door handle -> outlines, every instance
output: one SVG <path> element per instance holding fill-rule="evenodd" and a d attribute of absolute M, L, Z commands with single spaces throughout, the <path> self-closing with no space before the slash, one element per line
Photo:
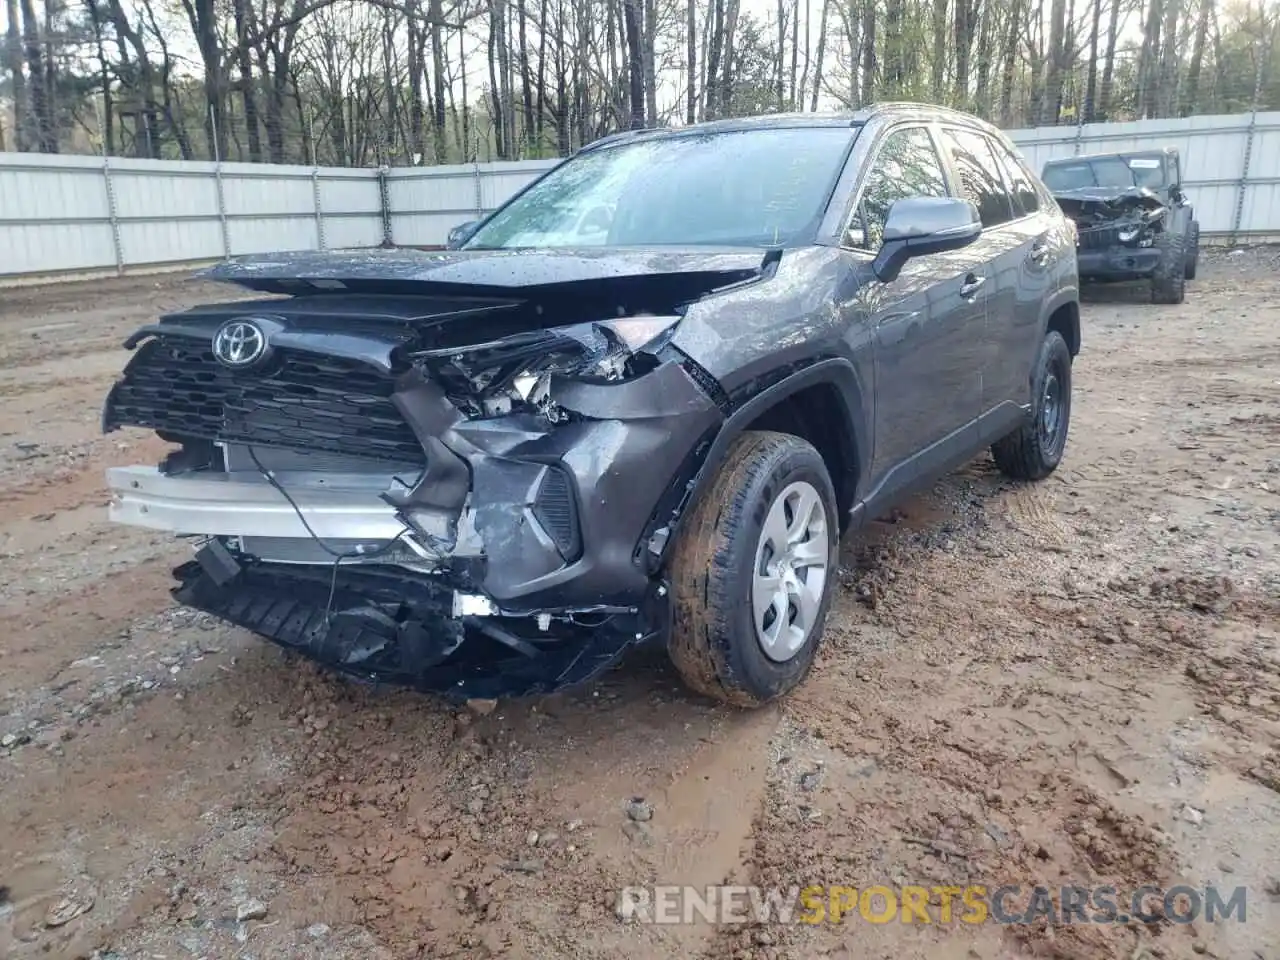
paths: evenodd
<path fill-rule="evenodd" d="M 969 274 L 960 288 L 960 296 L 968 298 L 976 294 L 986 281 L 986 277 Z"/>
<path fill-rule="evenodd" d="M 1030 259 L 1039 264 L 1043 264 L 1049 259 L 1050 251 L 1048 244 L 1038 240 L 1032 247 L 1030 254 Z"/>

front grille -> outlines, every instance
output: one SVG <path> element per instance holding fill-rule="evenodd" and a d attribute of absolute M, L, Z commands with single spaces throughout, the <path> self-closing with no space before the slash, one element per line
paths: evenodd
<path fill-rule="evenodd" d="M 108 400 L 104 427 L 140 426 L 175 435 L 308 451 L 325 451 L 400 463 L 422 464 L 426 452 L 390 399 L 393 381 L 366 364 L 341 358 L 279 350 L 272 365 L 262 370 L 234 371 L 217 362 L 208 345 L 181 338 L 156 338 L 141 346 Z"/>
<path fill-rule="evenodd" d="M 550 466 L 547 470 L 539 487 L 532 510 L 535 518 L 552 539 L 562 556 L 567 560 L 575 559 L 578 549 L 578 530 L 574 496 L 569 479 L 560 468 Z"/>
<path fill-rule="evenodd" d="M 1119 228 L 1113 227 L 1098 227 L 1079 231 L 1079 244 L 1080 248 L 1097 249 L 1105 249 L 1119 244 Z"/>

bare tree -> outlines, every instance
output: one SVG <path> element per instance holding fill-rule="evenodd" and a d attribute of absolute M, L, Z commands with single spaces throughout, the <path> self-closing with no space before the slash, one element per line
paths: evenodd
<path fill-rule="evenodd" d="M 696 123 L 698 64 L 696 36 L 697 20 L 697 0 L 687 0 L 686 7 L 686 69 L 687 79 L 686 102 L 686 124 Z"/>
<path fill-rule="evenodd" d="M 1012 5 L 1009 11 L 1002 51 L 1002 64 L 999 118 L 1001 123 L 1007 126 L 1013 124 L 1012 100 L 1019 35 L 1020 20 L 1022 15 L 1022 0 L 1012 0 Z"/>
<path fill-rule="evenodd" d="M 1115 59 L 1120 21 L 1121 0 L 1111 0 L 1111 9 L 1107 37 L 1107 44 L 1101 88 L 1100 101 L 1100 111 L 1103 118 L 1109 118 L 1111 110 Z"/>
<path fill-rule="evenodd" d="M 1162 48 L 1157 79 L 1158 89 L 1156 100 L 1156 108 L 1159 116 L 1170 116 L 1174 114 L 1177 101 L 1178 71 L 1178 25 L 1181 6 L 1180 0 L 1166 0 L 1164 15 Z"/>
<path fill-rule="evenodd" d="M 824 55 L 827 43 L 828 18 L 830 5 L 833 0 L 823 0 L 822 5 L 815 58 L 813 87 L 809 110 L 815 113 L 818 109 L 819 100 L 823 84 L 823 65 Z"/>
<path fill-rule="evenodd" d="M 5 67 L 9 73 L 13 100 L 14 118 L 14 140 L 17 151 L 29 150 L 30 110 L 27 97 L 23 59 L 23 44 L 20 26 L 18 0 L 6 0 L 7 23 L 5 45 Z"/>
<path fill-rule="evenodd" d="M 953 48 L 955 61 L 954 88 L 958 102 L 965 105 L 968 101 L 970 62 L 976 31 L 979 24 L 980 0 L 954 0 L 953 33 Z"/>
<path fill-rule="evenodd" d="M 27 72 L 27 108 L 25 113 L 28 142 L 41 152 L 57 152 L 57 141 L 50 109 L 51 105 L 42 51 L 40 23 L 32 0 L 21 0 L 23 53 Z"/>
<path fill-rule="evenodd" d="M 1155 115 L 1157 90 L 1156 83 L 1160 50 L 1161 29 L 1163 22 L 1163 0 L 1149 0 L 1148 4 L 1138 67 L 1137 109 L 1139 117 L 1149 117 Z"/>
<path fill-rule="evenodd" d="M 931 28 L 933 39 L 933 47 L 931 59 L 931 80 L 930 91 L 933 99 L 941 100 L 945 94 L 943 89 L 945 70 L 947 63 L 947 20 L 948 4 L 947 0 L 932 0 L 932 17 Z"/>
<path fill-rule="evenodd" d="M 1195 111 L 1199 104 L 1200 80 L 1205 51 L 1206 40 L 1209 32 L 1209 20 L 1213 10 L 1213 0 L 1201 0 L 1192 53 L 1187 72 L 1186 83 L 1180 113 L 1185 114 Z"/>
<path fill-rule="evenodd" d="M 1039 118 L 1041 123 L 1053 124 L 1057 122 L 1060 109 L 1063 75 L 1067 60 L 1066 39 L 1067 21 L 1066 0 L 1052 0 L 1049 41 L 1049 57 L 1046 69 L 1043 97 L 1041 103 L 1042 109 Z"/>
<path fill-rule="evenodd" d="M 862 49 L 860 61 L 862 65 L 861 99 L 864 103 L 872 101 L 876 94 L 876 80 L 878 65 L 876 54 L 876 7 L 875 0 L 862 0 L 862 26 L 861 33 Z"/>

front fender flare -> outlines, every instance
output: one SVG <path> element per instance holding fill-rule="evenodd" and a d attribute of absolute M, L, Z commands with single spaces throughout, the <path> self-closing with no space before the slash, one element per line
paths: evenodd
<path fill-rule="evenodd" d="M 1042 306 L 1039 324 L 1040 336 L 1035 345 L 1035 350 L 1039 351 L 1040 343 L 1048 331 L 1051 317 L 1065 305 L 1074 305 L 1070 335 L 1065 337 L 1073 359 L 1079 353 L 1081 346 L 1081 334 L 1078 286 L 1065 286 L 1058 289 Z"/>
<path fill-rule="evenodd" d="M 871 432 L 864 402 L 865 395 L 856 367 L 847 359 L 837 357 L 818 360 L 735 400 L 728 415 L 717 430 L 700 444 L 683 476 L 675 479 L 672 490 L 677 494 L 660 505 L 650 523 L 648 539 L 641 546 L 641 553 L 647 555 L 651 570 L 661 569 L 678 532 L 681 519 L 697 502 L 717 474 L 732 443 L 766 412 L 799 392 L 815 386 L 834 387 L 838 401 L 831 415 L 837 418 L 841 443 L 847 445 L 842 459 L 846 465 L 843 476 L 832 476 L 837 488 L 848 490 L 850 504 L 856 502 L 862 478 L 862 467 L 868 463 L 871 450 Z M 842 527 L 848 518 L 841 517 Z"/>

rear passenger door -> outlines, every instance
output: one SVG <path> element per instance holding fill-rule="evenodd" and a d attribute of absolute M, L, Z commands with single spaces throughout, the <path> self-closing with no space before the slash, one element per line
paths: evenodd
<path fill-rule="evenodd" d="M 1006 228 L 1018 238 L 1017 294 L 1012 322 L 1002 327 L 991 326 L 993 353 L 986 380 L 989 406 L 1010 402 L 1021 404 L 1030 401 L 1030 377 L 1028 373 L 1040 344 L 1044 307 L 1060 282 L 1064 249 L 1061 236 L 1055 236 L 1053 211 L 1043 208 L 1040 191 L 1036 189 L 1027 167 L 1006 145 L 993 138 L 992 145 L 1000 164 L 1013 206 L 1014 218 Z"/>
<path fill-rule="evenodd" d="M 968 127 L 943 125 L 941 133 L 947 156 L 963 195 L 978 207 L 984 230 L 980 241 L 992 278 L 985 321 L 981 368 L 981 416 L 989 413 L 1007 401 L 1026 402 L 1031 387 L 1027 375 L 1031 347 L 1023 348 L 1038 326 L 1044 265 L 1040 261 L 1048 251 L 1036 245 L 1044 240 L 1042 226 L 1011 195 L 994 141 L 983 133 Z M 988 420 L 982 428 L 999 432 L 1005 424 L 1002 416 L 997 415 L 998 424 Z M 1012 419 L 1019 411 L 1009 409 L 1004 415 Z"/>

